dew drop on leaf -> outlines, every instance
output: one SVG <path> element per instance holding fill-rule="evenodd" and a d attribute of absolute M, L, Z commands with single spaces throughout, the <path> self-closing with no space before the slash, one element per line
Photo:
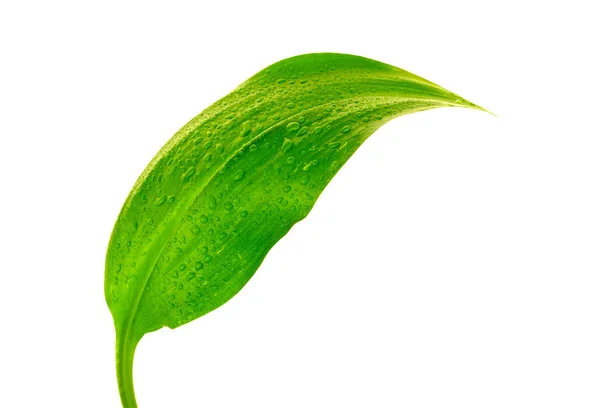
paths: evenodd
<path fill-rule="evenodd" d="M 241 129 L 240 137 L 245 137 L 249 135 L 252 131 L 251 121 L 246 121 L 242 124 Z"/>
<path fill-rule="evenodd" d="M 283 153 L 287 153 L 293 146 L 293 142 L 291 139 L 285 138 L 281 149 Z"/>
<path fill-rule="evenodd" d="M 183 181 L 186 182 L 190 181 L 190 180 L 195 173 L 196 169 L 193 167 L 189 167 L 183 176 Z"/>
<path fill-rule="evenodd" d="M 297 122 L 290 122 L 286 127 L 287 131 L 292 132 L 297 130 L 300 128 L 300 124 Z"/>
<path fill-rule="evenodd" d="M 242 169 L 238 169 L 234 175 L 234 180 L 239 181 L 243 179 L 245 175 L 245 171 Z"/>
<path fill-rule="evenodd" d="M 217 206 L 217 203 L 215 197 L 211 196 L 208 199 L 208 208 L 211 210 L 215 210 Z"/>
<path fill-rule="evenodd" d="M 154 203 L 156 207 L 160 206 L 165 203 L 166 199 L 166 197 L 165 195 L 161 195 L 163 196 L 157 198 Z"/>

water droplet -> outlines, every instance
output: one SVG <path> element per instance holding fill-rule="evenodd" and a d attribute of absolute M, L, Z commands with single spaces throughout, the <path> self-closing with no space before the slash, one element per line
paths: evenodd
<path fill-rule="evenodd" d="M 183 175 L 183 180 L 184 182 L 188 182 L 192 177 L 195 173 L 196 169 L 193 167 L 189 167 L 185 173 Z"/>
<path fill-rule="evenodd" d="M 228 235 L 227 234 L 226 232 L 222 232 L 219 236 L 218 238 L 222 241 L 226 239 Z"/>
<path fill-rule="evenodd" d="M 204 246 L 203 248 L 202 246 L 201 253 L 203 254 L 207 254 L 209 250 L 210 249 L 206 246 Z"/>
<path fill-rule="evenodd" d="M 154 203 L 156 207 L 157 206 L 160 206 L 165 203 L 166 199 L 166 197 L 167 196 L 163 195 L 162 196 L 156 199 Z"/>
<path fill-rule="evenodd" d="M 305 165 L 302 169 L 302 170 L 306 172 L 310 171 L 311 167 L 311 163 L 309 163 Z"/>
<path fill-rule="evenodd" d="M 248 212 L 245 210 L 241 212 L 240 215 L 243 219 L 244 218 L 248 216 Z"/>
<path fill-rule="evenodd" d="M 175 196 L 171 195 L 170 194 L 167 198 L 168 203 L 173 203 L 175 200 Z"/>
<path fill-rule="evenodd" d="M 337 148 L 341 145 L 340 144 L 339 142 L 331 142 L 333 143 L 329 143 L 329 147 L 332 148 Z"/>
<path fill-rule="evenodd" d="M 194 272 L 189 272 L 187 276 L 186 277 L 187 281 L 191 281 L 192 280 L 196 277 L 196 273 Z"/>
<path fill-rule="evenodd" d="M 350 126 L 347 125 L 343 127 L 341 131 L 341 133 L 347 133 L 351 130 Z"/>
<path fill-rule="evenodd" d="M 215 210 L 217 206 L 217 204 L 216 199 L 212 196 L 211 195 L 208 199 L 208 208 L 211 210 Z"/>
<path fill-rule="evenodd" d="M 227 201 L 224 205 L 224 206 L 226 210 L 231 210 L 233 208 L 233 204 L 231 202 Z"/>
<path fill-rule="evenodd" d="M 300 128 L 300 124 L 297 122 L 290 122 L 286 127 L 287 131 L 292 132 L 297 130 Z"/>
<path fill-rule="evenodd" d="M 276 82 L 279 84 L 281 84 L 285 82 L 286 80 L 285 78 L 281 78 Z"/>
<path fill-rule="evenodd" d="M 253 152 L 257 150 L 257 146 L 255 144 L 251 144 L 249 148 L 250 152 Z"/>
<path fill-rule="evenodd" d="M 204 260 L 206 263 L 210 263 L 212 261 L 213 257 L 210 255 L 206 255 L 204 259 Z"/>
<path fill-rule="evenodd" d="M 245 171 L 242 169 L 238 169 L 234 175 L 234 179 L 235 181 L 239 181 L 243 179 L 245 175 Z"/>
<path fill-rule="evenodd" d="M 206 149 L 208 149 L 213 145 L 213 141 L 207 141 L 204 145 L 203 147 Z"/>
<path fill-rule="evenodd" d="M 194 224 L 190 229 L 190 231 L 194 234 L 198 234 L 200 231 L 201 230 L 199 226 Z"/>
<path fill-rule="evenodd" d="M 294 144 L 292 140 L 287 138 L 285 138 L 281 149 L 283 153 L 287 153 L 293 146 Z"/>
<path fill-rule="evenodd" d="M 240 136 L 243 137 L 245 137 L 249 135 L 252 131 L 251 121 L 244 121 L 246 122 L 242 123 Z"/>
<path fill-rule="evenodd" d="M 293 156 L 291 156 L 287 158 L 286 163 L 289 164 L 293 164 L 295 161 L 295 157 Z"/>
<path fill-rule="evenodd" d="M 290 109 L 294 108 L 295 107 L 295 103 L 291 102 L 287 104 L 287 108 Z"/>
<path fill-rule="evenodd" d="M 197 261 L 195 264 L 195 269 L 196 271 L 200 270 L 204 268 L 204 264 L 200 261 Z"/>
<path fill-rule="evenodd" d="M 286 193 L 290 192 L 292 188 L 292 187 L 288 185 L 284 187 L 283 191 Z"/>
<path fill-rule="evenodd" d="M 304 126 L 299 130 L 299 131 L 297 135 L 300 136 L 301 136 L 307 133 L 308 131 L 308 127 Z"/>
<path fill-rule="evenodd" d="M 206 162 L 210 162 L 211 161 L 213 157 L 211 153 L 209 153 L 204 157 L 204 161 Z"/>
<path fill-rule="evenodd" d="M 205 224 L 209 223 L 207 222 L 209 221 L 207 216 L 205 215 L 201 215 L 200 218 L 201 223 Z"/>
<path fill-rule="evenodd" d="M 187 264 L 183 263 L 179 265 L 179 270 L 182 271 L 186 269 L 186 265 Z"/>
<path fill-rule="evenodd" d="M 215 149 L 218 154 L 220 154 L 224 152 L 224 148 L 222 144 L 220 143 L 217 144 Z"/>
<path fill-rule="evenodd" d="M 306 174 L 300 181 L 300 184 L 304 186 L 306 186 L 308 184 L 309 178 Z"/>

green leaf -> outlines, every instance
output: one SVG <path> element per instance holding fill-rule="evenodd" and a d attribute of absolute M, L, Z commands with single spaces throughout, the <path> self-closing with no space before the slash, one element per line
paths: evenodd
<path fill-rule="evenodd" d="M 306 216 L 327 184 L 358 147 L 377 129 L 391 119 L 404 114 L 440 107 L 481 108 L 434 84 L 408 72 L 380 62 L 352 55 L 324 53 L 302 55 L 281 61 L 261 71 L 190 121 L 167 142 L 140 176 L 126 200 L 114 228 L 106 258 L 105 297 L 114 318 L 117 337 L 117 373 L 123 407 L 136 407 L 132 379 L 132 366 L 135 347 L 144 334 L 165 326 L 175 328 L 218 308 L 234 296 L 253 275 L 272 246 L 287 233 L 294 224 Z"/>

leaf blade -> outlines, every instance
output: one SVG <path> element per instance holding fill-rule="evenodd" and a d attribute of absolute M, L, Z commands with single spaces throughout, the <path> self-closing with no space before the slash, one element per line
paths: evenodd
<path fill-rule="evenodd" d="M 139 178 L 127 199 L 115 226 L 107 253 L 105 295 L 114 317 L 118 335 L 125 343 L 138 341 L 144 334 L 164 326 L 175 328 L 215 309 L 235 295 L 252 276 L 270 249 L 297 222 L 306 216 L 327 184 L 358 147 L 377 129 L 392 118 L 405 114 L 445 106 L 456 106 L 483 109 L 428 81 L 392 66 L 360 57 L 341 54 L 309 54 L 280 61 L 258 73 L 186 124 L 159 152 Z"/>

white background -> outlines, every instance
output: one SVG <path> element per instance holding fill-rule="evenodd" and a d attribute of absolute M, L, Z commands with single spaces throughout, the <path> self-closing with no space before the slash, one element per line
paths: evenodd
<path fill-rule="evenodd" d="M 402 67 L 437 83 L 496 113 L 498 117 L 462 109 L 441 109 L 398 118 L 374 134 L 331 182 L 307 219 L 296 226 L 270 253 L 257 273 L 237 297 L 218 310 L 174 331 L 166 329 L 145 336 L 136 353 L 135 379 L 139 408 L 164 407 L 380 407 L 600 407 L 600 160 L 598 23 L 593 1 L 368 1 L 358 2 L 126 2 L 2 1 L 0 8 L 0 226 L 2 252 L 0 258 L 0 407 L 120 407 L 114 370 L 114 336 L 111 316 L 103 298 L 103 262 L 109 235 L 125 197 L 147 162 L 181 125 L 263 67 L 294 54 L 328 51 L 358 54 Z"/>

